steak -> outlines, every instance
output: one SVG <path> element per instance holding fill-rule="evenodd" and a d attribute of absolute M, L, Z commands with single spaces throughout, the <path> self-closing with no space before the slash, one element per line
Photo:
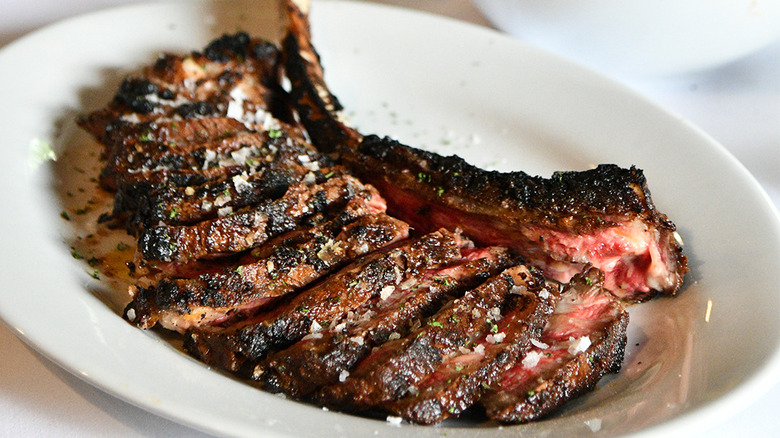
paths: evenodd
<path fill-rule="evenodd" d="M 270 350 L 290 346 L 311 332 L 312 326 L 335 325 L 388 286 L 395 286 L 425 270 L 447 265 L 460 257 L 460 248 L 468 246 L 472 243 L 445 229 L 410 240 L 398 247 L 374 253 L 353 263 L 327 278 L 316 286 L 302 292 L 289 301 L 275 307 L 267 312 L 225 328 L 201 327 L 190 329 L 185 336 L 185 348 L 205 362 L 235 372 L 248 373 Z"/>
<path fill-rule="evenodd" d="M 371 183 L 387 198 L 389 212 L 424 230 L 428 227 L 459 227 L 481 245 L 508 245 L 552 278 L 565 282 L 589 264 L 606 272 L 605 287 L 620 298 L 629 301 L 644 301 L 657 293 L 672 294 L 679 290 L 686 267 L 686 260 L 677 241 L 675 226 L 653 207 L 642 171 L 634 167 L 626 169 L 613 165 L 601 165 L 591 170 L 576 172 L 558 172 L 550 178 L 535 177 L 521 172 L 504 173 L 483 171 L 454 156 L 446 157 L 406 146 L 387 138 L 366 136 L 356 150 L 345 150 L 342 156 L 345 163 L 364 181 Z"/>
<path fill-rule="evenodd" d="M 167 54 L 124 80 L 108 106 L 79 118 L 78 123 L 103 144 L 100 186 L 115 193 L 112 220 L 137 238 L 130 302 L 122 315 L 137 327 L 165 329 L 183 334 L 185 350 L 208 365 L 218 367 L 260 388 L 342 411 L 390 414 L 414 423 L 433 424 L 469 411 L 506 423 L 526 422 L 548 415 L 570 399 L 590 390 L 604 374 L 619 371 L 624 353 L 628 315 L 621 303 L 647 300 L 657 294 L 674 295 L 680 288 L 687 266 L 674 224 L 654 207 L 642 170 L 605 164 L 589 170 L 557 172 L 550 177 L 484 171 L 455 156 L 441 156 L 374 135 L 364 135 L 348 125 L 338 99 L 329 90 L 311 37 L 307 15 L 288 1 L 289 26 L 280 46 L 239 33 L 218 38 L 203 50 L 185 55 Z"/>
<path fill-rule="evenodd" d="M 537 282 L 544 285 L 544 280 L 539 273 L 528 281 L 531 271 L 523 265 L 508 269 L 468 292 L 463 296 L 445 305 L 419 328 L 403 338 L 385 343 L 360 363 L 343 382 L 323 387 L 316 395 L 316 399 L 321 403 L 334 408 L 357 411 L 380 407 L 406 397 L 416 397 L 421 385 L 433 374 L 449 363 L 449 358 L 473 346 L 484 335 L 490 334 L 503 314 L 523 305 L 525 295 L 513 293 L 520 289 L 532 287 L 530 283 Z"/>
<path fill-rule="evenodd" d="M 142 230 L 139 237 L 138 250 L 143 259 L 149 261 L 183 261 L 222 254 L 244 251 L 259 245 L 271 238 L 296 229 L 319 214 L 332 214 L 339 211 L 352 199 L 363 198 L 365 202 L 373 202 L 385 207 L 382 199 L 373 187 L 365 186 L 352 177 L 345 175 L 311 186 L 304 182 L 290 188 L 282 198 L 263 204 L 235 212 L 230 207 L 218 202 L 214 207 L 218 209 L 218 217 L 201 221 L 193 225 L 179 226 L 164 224 Z"/>
<path fill-rule="evenodd" d="M 594 268 L 577 275 L 562 293 L 554 312 L 540 339 L 521 361 L 501 375 L 499 385 L 487 392 L 480 401 L 489 417 L 504 422 L 527 422 L 549 414 L 569 400 L 591 390 L 603 375 L 620 371 L 626 344 L 626 332 L 629 316 L 621 304 L 602 289 L 603 274 Z"/>
<path fill-rule="evenodd" d="M 404 397 L 384 403 L 385 408 L 409 421 L 424 424 L 433 424 L 462 413 L 478 400 L 485 390 L 497 385 L 503 372 L 516 363 L 521 356 L 531 347 L 531 341 L 539 337 L 551 313 L 558 296 L 558 286 L 550 282 L 546 282 L 539 273 L 535 274 L 523 265 L 509 269 L 505 274 L 510 276 L 514 284 L 501 315 L 495 316 L 489 323 L 489 330 L 481 334 L 467 347 L 462 347 L 443 358 L 439 365 Z"/>
<path fill-rule="evenodd" d="M 149 328 L 159 321 L 165 328 L 182 332 L 194 326 L 223 324 L 241 315 L 250 314 L 280 297 L 297 290 L 322 277 L 331 271 L 359 257 L 407 237 L 408 225 L 383 213 L 371 214 L 367 207 L 359 206 L 345 211 L 335 219 L 272 245 L 267 256 L 249 256 L 250 261 L 243 261 L 229 266 L 216 273 L 204 273 L 195 278 L 164 278 L 153 288 L 141 288 L 136 291 L 133 300 L 124 311 L 129 320 L 144 328 Z"/>
<path fill-rule="evenodd" d="M 348 373 L 377 346 L 407 335 L 414 325 L 434 311 L 441 307 L 442 303 L 460 295 L 507 267 L 512 260 L 506 248 L 494 247 L 485 249 L 461 248 L 461 260 L 447 267 L 430 269 L 397 285 L 387 287 L 365 304 L 356 314 L 371 316 L 366 319 L 348 320 L 337 325 L 325 327 L 306 336 L 300 341 L 288 348 L 271 354 L 253 370 L 252 378 L 261 382 L 266 389 L 275 392 L 282 391 L 295 397 L 300 398 L 308 396 L 320 387 L 338 382 L 339 378 Z"/>

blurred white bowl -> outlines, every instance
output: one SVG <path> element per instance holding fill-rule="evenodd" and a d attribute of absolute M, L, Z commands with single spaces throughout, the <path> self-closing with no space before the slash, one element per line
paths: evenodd
<path fill-rule="evenodd" d="M 531 43 L 561 54 L 606 72 L 643 76 L 652 76 L 680 74 L 722 65 L 755 51 L 780 38 L 780 0 L 472 0 L 476 7 L 499 28 Z"/>

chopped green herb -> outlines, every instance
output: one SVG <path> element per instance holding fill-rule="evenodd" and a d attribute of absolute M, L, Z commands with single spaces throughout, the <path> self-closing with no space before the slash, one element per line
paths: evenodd
<path fill-rule="evenodd" d="M 438 327 L 443 327 L 442 323 L 437 321 L 431 321 L 427 323 L 429 326 Z"/>
<path fill-rule="evenodd" d="M 72 248 L 71 254 L 74 259 L 83 259 L 83 256 L 74 248 Z"/>
<path fill-rule="evenodd" d="M 490 332 L 494 334 L 497 333 L 498 333 L 498 325 L 494 324 L 491 327 Z"/>
<path fill-rule="evenodd" d="M 99 271 L 96 269 L 95 269 L 91 272 L 90 276 L 95 279 L 98 280 L 100 280 Z"/>
<path fill-rule="evenodd" d="M 443 187 L 438 187 L 437 190 L 437 196 L 441 197 L 445 191 Z"/>
<path fill-rule="evenodd" d="M 100 261 L 99 259 L 95 257 L 92 257 L 86 262 L 90 265 L 88 266 L 94 267 L 98 265 Z"/>
<path fill-rule="evenodd" d="M 117 244 L 116 249 L 119 251 L 123 251 L 129 248 L 129 245 L 126 244 L 122 242 L 121 242 Z"/>
<path fill-rule="evenodd" d="M 529 397 L 532 396 L 536 395 L 535 394 L 535 391 L 533 390 L 529 390 L 531 391 L 527 391 L 529 392 L 527 393 Z"/>
<path fill-rule="evenodd" d="M 309 309 L 305 307 L 299 307 L 297 310 L 301 313 L 308 313 L 310 309 Z"/>
<path fill-rule="evenodd" d="M 331 171 L 326 174 L 323 176 L 327 179 L 331 178 L 335 173 L 334 171 Z"/>
<path fill-rule="evenodd" d="M 147 142 L 152 141 L 152 135 L 150 131 L 147 131 L 139 137 L 139 141 L 143 142 Z"/>
<path fill-rule="evenodd" d="M 178 209 L 175 207 L 171 209 L 169 213 L 169 219 L 173 219 L 179 215 Z"/>
<path fill-rule="evenodd" d="M 348 287 L 353 287 L 357 285 L 359 281 L 356 279 L 354 280 L 349 283 L 348 282 Z"/>
<path fill-rule="evenodd" d="M 65 220 L 70 220 L 70 218 L 69 214 L 65 211 L 64 210 L 60 213 L 60 217 Z"/>
<path fill-rule="evenodd" d="M 87 207 L 83 207 L 85 208 L 80 208 L 75 210 L 75 213 L 78 215 L 82 215 L 87 213 L 88 211 L 89 213 L 89 208 Z"/>
<path fill-rule="evenodd" d="M 444 285 L 445 287 L 449 287 L 453 285 L 454 281 L 450 278 L 446 277 L 434 277 L 433 279 L 436 283 Z"/>
<path fill-rule="evenodd" d="M 235 271 L 239 276 L 243 275 L 243 266 L 237 266 L 235 269 Z"/>
<path fill-rule="evenodd" d="M 282 131 L 277 129 L 270 129 L 268 132 L 269 137 L 273 139 L 280 138 L 282 135 Z"/>

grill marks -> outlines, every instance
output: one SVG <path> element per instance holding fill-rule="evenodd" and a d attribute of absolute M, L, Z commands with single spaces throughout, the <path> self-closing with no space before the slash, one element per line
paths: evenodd
<path fill-rule="evenodd" d="M 299 294 L 288 302 L 280 304 L 268 312 L 226 328 L 200 328 L 189 331 L 184 346 L 192 353 L 207 363 L 233 371 L 248 370 L 271 349 L 289 346 L 310 332 L 312 324 L 323 325 L 337 324 L 351 312 L 358 308 L 388 286 L 395 286 L 411 276 L 417 275 L 424 270 L 444 265 L 460 257 L 460 248 L 470 243 L 456 234 L 442 230 L 409 241 L 399 247 L 372 254 L 328 277 L 320 284 Z"/>
<path fill-rule="evenodd" d="M 352 177 L 345 175 L 311 186 L 304 182 L 290 188 L 282 198 L 250 208 L 233 212 L 231 207 L 215 206 L 223 209 L 217 218 L 204 220 L 193 225 L 187 226 L 162 225 L 143 230 L 139 238 L 139 252 L 145 260 L 173 261 L 182 262 L 203 257 L 244 251 L 261 244 L 271 238 L 296 229 L 306 224 L 309 219 L 317 220 L 319 215 L 327 215 L 344 207 L 353 199 L 361 198 L 362 202 L 368 203 L 373 199 L 381 199 L 373 187 L 363 185 Z"/>
<path fill-rule="evenodd" d="M 481 250 L 461 248 L 461 259 L 444 268 L 427 269 L 420 274 L 404 280 L 396 286 L 387 286 L 354 313 L 358 315 L 368 315 L 369 318 L 350 318 L 338 324 L 319 328 L 291 347 L 271 354 L 254 369 L 252 377 L 262 382 L 266 389 L 276 392 L 281 391 L 299 398 L 308 396 L 322 385 L 338 383 L 339 377 L 349 372 L 376 347 L 384 343 L 407 335 L 414 325 L 418 325 L 444 302 L 472 288 L 488 277 L 507 267 L 513 259 L 505 248 L 495 247 Z"/>
<path fill-rule="evenodd" d="M 501 273 L 446 305 L 421 326 L 402 339 L 391 341 L 383 345 L 362 362 L 358 366 L 343 383 L 324 387 L 317 395 L 317 399 L 326 405 L 351 410 L 361 410 L 388 406 L 414 421 L 431 422 L 440 421 L 450 414 L 461 410 L 454 404 L 442 406 L 447 398 L 444 394 L 452 383 L 442 384 L 436 373 L 446 373 L 448 368 L 457 366 L 457 357 L 477 350 L 477 355 L 485 355 L 484 345 L 479 349 L 481 339 L 494 331 L 502 316 L 528 304 L 524 298 L 535 301 L 535 297 L 512 293 L 518 286 L 539 291 L 544 287 L 544 280 L 539 273 L 534 275 L 524 266 L 516 266 Z M 425 421 L 425 416 L 433 413 L 415 415 L 417 408 L 437 410 L 438 420 Z M 465 399 L 465 392 L 458 395 L 459 401 L 467 407 L 472 404 L 477 394 L 472 391 L 471 400 Z M 537 326 L 533 330 L 540 331 L 544 323 L 543 311 L 531 322 Z M 474 386 L 464 382 L 464 386 L 473 386 L 474 391 L 479 390 L 479 385 Z M 423 406 L 412 406 L 418 399 Z M 436 394 L 441 395 L 441 400 L 437 399 Z M 438 403 L 438 408 L 430 405 Z M 556 292 L 551 285 L 550 291 Z M 514 357 L 520 352 L 515 350 Z"/>
<path fill-rule="evenodd" d="M 504 278 L 511 277 L 514 284 L 499 316 L 491 316 L 488 330 L 483 332 L 469 345 L 446 356 L 433 372 L 416 385 L 417 389 L 404 397 L 385 403 L 387 409 L 410 421 L 425 424 L 433 424 L 463 412 L 479 399 L 485 390 L 498 385 L 502 372 L 517 362 L 531 346 L 530 341 L 538 338 L 553 309 L 554 304 L 558 297 L 558 287 L 543 280 L 540 275 L 534 275 L 524 266 L 517 266 L 504 272 Z"/>
<path fill-rule="evenodd" d="M 591 390 L 603 375 L 620 371 L 626 343 L 626 329 L 629 317 L 625 309 L 599 286 L 603 277 L 602 272 L 592 269 L 575 277 L 563 293 L 548 324 L 545 328 L 539 343 L 525 355 L 525 359 L 501 375 L 500 386 L 489 391 L 481 401 L 489 417 L 504 422 L 526 422 L 545 416 L 572 398 Z"/>
<path fill-rule="evenodd" d="M 165 278 L 153 288 L 140 288 L 125 313 L 132 309 L 135 318 L 131 321 L 144 328 L 149 328 L 159 321 L 165 328 L 182 332 L 194 326 L 223 324 L 244 314 L 249 314 L 278 298 L 299 289 L 320 278 L 343 264 L 407 237 L 408 225 L 382 213 L 372 213 L 367 206 L 355 204 L 331 221 L 272 243 L 215 273 L 204 273 L 195 278 Z"/>

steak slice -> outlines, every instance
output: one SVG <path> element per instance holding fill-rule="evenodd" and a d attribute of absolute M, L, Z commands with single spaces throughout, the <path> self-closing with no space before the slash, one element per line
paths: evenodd
<path fill-rule="evenodd" d="M 234 118 L 211 118 L 145 125 L 139 125 L 118 144 L 111 149 L 100 177 L 102 187 L 114 190 L 142 182 L 158 184 L 178 184 L 177 175 L 202 173 L 202 178 L 207 180 L 218 177 L 219 168 L 229 169 L 240 166 L 250 173 L 255 168 L 271 161 L 276 150 L 286 144 L 288 149 L 294 146 L 299 150 L 299 154 L 314 154 L 313 148 L 299 139 L 287 135 L 281 130 L 248 130 Z M 187 131 L 197 128 L 193 139 Z"/>
<path fill-rule="evenodd" d="M 325 386 L 316 395 L 316 400 L 320 403 L 339 410 L 357 411 L 383 407 L 392 401 L 415 395 L 419 384 L 436 371 L 448 357 L 476 342 L 484 334 L 489 333 L 497 318 L 506 310 L 514 307 L 517 298 L 512 293 L 516 285 L 525 285 L 528 269 L 522 266 L 516 266 L 502 272 L 455 300 L 448 303 L 419 328 L 403 338 L 385 343 L 359 364 L 342 383 Z M 541 274 L 535 274 L 542 283 Z"/>
<path fill-rule="evenodd" d="M 282 198 L 234 213 L 231 207 L 220 207 L 218 218 L 203 221 L 187 226 L 173 226 L 165 224 L 142 230 L 138 240 L 138 252 L 145 261 L 184 262 L 190 260 L 243 251 L 259 245 L 271 238 L 293 230 L 304 225 L 306 220 L 320 213 L 339 211 L 352 199 L 361 197 L 370 205 L 377 205 L 380 211 L 384 211 L 384 202 L 373 187 L 365 186 L 353 177 L 344 175 L 340 177 L 329 179 L 323 183 L 310 186 L 304 182 L 290 188 Z"/>
<path fill-rule="evenodd" d="M 138 288 L 133 300 L 124 311 L 128 320 L 143 328 L 150 328 L 158 322 L 166 329 L 182 332 L 196 326 L 224 324 L 243 315 L 251 314 L 282 296 L 297 290 L 324 276 L 333 270 L 359 257 L 408 237 L 409 225 L 382 213 L 372 214 L 364 202 L 349 207 L 335 219 L 272 245 L 269 255 L 247 261 L 234 262 L 219 272 L 202 274 L 195 278 L 164 278 L 154 288 Z"/>
<path fill-rule="evenodd" d="M 368 318 L 348 320 L 334 326 L 327 326 L 311 333 L 287 349 L 271 354 L 254 369 L 252 378 L 261 382 L 266 389 L 275 392 L 284 392 L 298 398 L 306 397 L 322 386 L 339 382 L 339 377 L 347 374 L 378 345 L 407 335 L 413 324 L 438 309 L 442 303 L 476 286 L 487 278 L 496 274 L 508 266 L 513 259 L 504 247 L 493 247 L 483 249 L 461 248 L 462 258 L 452 265 L 442 268 L 430 269 L 395 286 L 389 285 L 354 313 Z"/>
<path fill-rule="evenodd" d="M 620 303 L 602 289 L 603 274 L 594 268 L 586 272 L 573 278 L 571 283 L 565 288 L 550 320 L 545 328 L 540 340 L 524 357 L 521 362 L 505 372 L 500 379 L 500 385 L 487 392 L 480 401 L 490 418 L 503 422 L 527 422 L 549 414 L 569 400 L 591 390 L 604 374 L 619 372 L 622 363 L 626 344 L 626 331 L 629 315 Z"/>
<path fill-rule="evenodd" d="M 350 313 L 357 309 L 388 286 L 395 286 L 403 281 L 424 271 L 449 264 L 460 257 L 460 249 L 471 245 L 470 241 L 464 239 L 459 235 L 443 229 L 406 242 L 397 248 L 387 249 L 367 256 L 331 275 L 322 282 L 267 312 L 225 328 L 200 327 L 189 330 L 185 336 L 185 348 L 206 363 L 231 371 L 250 375 L 257 364 L 269 351 L 288 347 L 310 333 L 313 326 L 336 325 Z"/>
<path fill-rule="evenodd" d="M 281 141 L 281 137 L 270 139 L 266 135 L 262 147 L 248 146 L 232 152 L 226 157 L 215 156 L 212 161 L 220 168 L 238 167 L 242 172 L 233 176 L 191 186 L 163 185 L 152 189 L 143 195 L 134 189 L 121 188 L 123 205 L 119 207 L 115 203 L 115 210 L 135 210 L 132 220 L 134 227 L 140 229 L 162 222 L 173 225 L 184 225 L 215 218 L 219 208 L 230 207 L 235 210 L 281 197 L 290 186 L 302 182 L 305 178 L 307 183 L 324 183 L 329 177 L 340 176 L 343 172 L 338 168 L 332 168 L 333 163 L 330 159 L 297 142 Z M 262 140 L 264 135 L 255 133 L 254 138 Z"/>
<path fill-rule="evenodd" d="M 588 263 L 606 272 L 605 287 L 620 298 L 630 301 L 645 301 L 657 293 L 672 294 L 679 290 L 687 266 L 674 226 L 663 214 L 657 212 L 650 198 L 642 171 L 633 167 L 627 170 L 614 165 L 601 165 L 592 170 L 577 172 L 558 172 L 550 178 L 535 177 L 521 172 L 503 173 L 486 171 L 470 165 L 457 156 L 447 157 L 403 145 L 387 138 L 366 136 L 357 150 L 343 150 L 342 159 L 363 180 L 374 185 L 387 199 L 389 212 L 423 230 L 429 227 L 460 227 L 479 244 L 508 245 L 516 250 L 529 262 L 543 269 L 549 277 L 565 282 Z"/>
<path fill-rule="evenodd" d="M 486 389 L 496 386 L 503 372 L 515 364 L 531 346 L 531 341 L 539 337 L 554 308 L 559 292 L 558 285 L 544 280 L 539 273 L 535 274 L 524 266 L 519 266 L 506 272 L 512 277 L 515 284 L 508 304 L 501 317 L 491 321 L 491 328 L 473 343 L 473 348 L 461 348 L 445 357 L 436 369 L 418 384 L 414 392 L 400 399 L 387 402 L 384 408 L 410 421 L 421 424 L 434 424 L 452 416 L 459 415 L 474 404 Z"/>
<path fill-rule="evenodd" d="M 240 32 L 234 35 L 225 35 L 201 52 L 193 52 L 187 55 L 163 54 L 155 63 L 128 77 L 123 81 L 113 100 L 107 107 L 79 118 L 77 123 L 104 144 L 111 145 L 111 134 L 123 126 L 165 120 L 177 120 L 240 113 L 252 116 L 252 122 L 263 123 L 266 114 L 273 113 L 284 120 L 291 121 L 290 112 L 286 105 L 286 95 L 279 84 L 280 76 L 279 49 L 272 43 L 261 40 L 252 41 L 246 33 Z"/>

